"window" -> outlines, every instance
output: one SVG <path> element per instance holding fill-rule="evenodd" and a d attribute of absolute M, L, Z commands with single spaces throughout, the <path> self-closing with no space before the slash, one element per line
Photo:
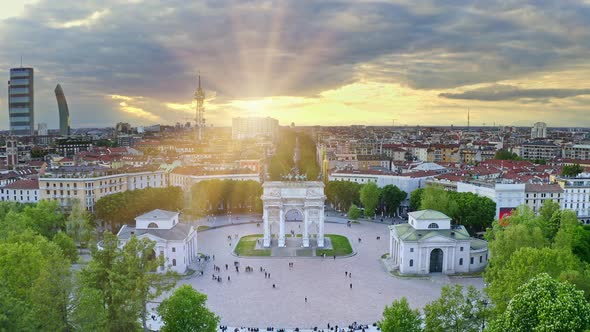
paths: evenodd
<path fill-rule="evenodd" d="M 459 261 L 459 265 L 463 265 L 463 258 L 460 258 Z"/>
<path fill-rule="evenodd" d="M 175 266 L 176 266 L 176 259 L 173 259 L 172 261 L 172 265 Z"/>
<path fill-rule="evenodd" d="M 474 259 L 472 256 L 470 259 L 470 264 L 473 264 L 474 263 Z"/>
<path fill-rule="evenodd" d="M 410 248 L 410 252 L 414 252 L 414 248 Z"/>
<path fill-rule="evenodd" d="M 410 259 L 409 264 L 410 267 L 413 267 L 413 259 Z"/>
<path fill-rule="evenodd" d="M 176 248 L 174 247 L 172 247 L 172 252 L 176 252 Z"/>
<path fill-rule="evenodd" d="M 464 247 L 460 247 L 460 250 L 461 252 L 464 251 Z"/>
<path fill-rule="evenodd" d="M 158 228 L 158 225 L 156 223 L 152 222 L 149 224 L 148 223 L 148 228 Z"/>
<path fill-rule="evenodd" d="M 481 264 L 483 260 L 483 256 L 479 256 L 479 261 Z"/>
<path fill-rule="evenodd" d="M 437 229 L 439 228 L 438 225 L 439 224 L 433 223 L 432 223 L 428 225 L 428 228 L 431 229 Z"/>

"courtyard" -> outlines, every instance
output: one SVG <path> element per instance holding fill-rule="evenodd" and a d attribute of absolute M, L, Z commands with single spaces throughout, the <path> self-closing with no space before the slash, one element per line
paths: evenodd
<path fill-rule="evenodd" d="M 196 274 L 181 280 L 178 285 L 187 283 L 208 296 L 207 306 L 221 318 L 221 325 L 261 327 L 269 326 L 290 328 L 323 327 L 327 324 L 345 326 L 355 321 L 364 324 L 372 324 L 380 319 L 385 305 L 389 305 L 395 299 L 405 296 L 412 307 L 418 308 L 439 297 L 441 287 L 447 284 L 473 285 L 480 290 L 484 285 L 481 277 L 464 278 L 436 275 L 426 278 L 399 278 L 390 274 L 380 260 L 381 255 L 387 252 L 389 231 L 386 224 L 363 222 L 347 227 L 345 223 L 325 223 L 326 233 L 339 234 L 348 237 L 355 253 L 353 256 L 333 259 L 333 257 L 238 257 L 232 252 L 239 239 L 245 235 L 256 234 L 261 230 L 256 224 L 246 223 L 212 229 L 198 233 L 198 252 L 216 257 L 205 265 L 203 276 Z M 213 281 L 213 275 L 221 276 L 223 282 Z M 253 267 L 253 272 L 245 272 L 245 266 Z M 233 264 L 239 262 L 240 269 L 237 273 Z M 220 272 L 214 272 L 214 265 L 221 268 Z M 270 278 L 265 278 L 265 272 L 270 274 Z"/>

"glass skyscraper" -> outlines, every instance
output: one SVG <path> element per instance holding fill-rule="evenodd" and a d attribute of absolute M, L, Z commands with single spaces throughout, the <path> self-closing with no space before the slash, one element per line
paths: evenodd
<path fill-rule="evenodd" d="M 11 135 L 24 136 L 34 135 L 34 72 L 33 68 L 24 68 L 14 68 L 10 69 L 10 80 L 8 83 L 9 119 Z"/>
<path fill-rule="evenodd" d="M 66 99 L 63 90 L 58 83 L 55 89 L 55 93 L 58 105 L 59 114 L 60 136 L 70 136 L 70 118 L 69 111 Z"/>

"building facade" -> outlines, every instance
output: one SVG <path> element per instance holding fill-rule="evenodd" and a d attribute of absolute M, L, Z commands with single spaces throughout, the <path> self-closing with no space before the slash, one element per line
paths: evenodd
<path fill-rule="evenodd" d="M 556 177 L 555 181 L 563 190 L 561 205 L 561 209 L 569 209 L 575 211 L 580 221 L 585 224 L 590 224 L 590 177 L 584 177 L 569 178 L 565 177 Z"/>
<path fill-rule="evenodd" d="M 133 235 L 140 239 L 146 238 L 156 243 L 155 244 L 153 256 L 163 256 L 165 263 L 157 269 L 157 272 L 164 272 L 168 270 L 180 273 L 185 273 L 190 264 L 197 262 L 198 257 L 197 244 L 197 232 L 192 225 L 180 223 L 178 212 L 168 211 L 156 209 L 135 218 L 135 226 L 124 225 L 117 234 L 121 247 L 125 245 Z"/>
<path fill-rule="evenodd" d="M 565 146 L 563 149 L 563 158 L 581 160 L 590 160 L 590 145 L 581 145 L 577 144 L 579 145 L 575 145 Z"/>
<path fill-rule="evenodd" d="M 10 130 L 12 135 L 21 136 L 30 136 L 34 135 L 34 72 L 33 68 L 24 68 L 14 68 L 10 69 L 10 79 L 8 83 L 8 92 L 9 114 Z"/>
<path fill-rule="evenodd" d="M 232 139 L 235 140 L 249 139 L 259 137 L 267 137 L 273 140 L 277 138 L 279 126 L 278 120 L 268 117 L 265 118 L 261 117 L 238 117 L 232 119 Z"/>
<path fill-rule="evenodd" d="M 408 223 L 390 226 L 390 239 L 389 260 L 395 270 L 402 274 L 425 274 L 434 273 L 453 274 L 474 272 L 484 270 L 488 261 L 487 241 L 472 238 L 463 226 L 451 226 L 451 218 L 438 211 L 430 210 L 422 210 L 409 213 Z"/>
<path fill-rule="evenodd" d="M 496 203 L 496 213 L 495 218 L 502 219 L 505 215 L 509 215 L 512 210 L 525 203 L 525 184 L 523 183 L 518 184 L 498 183 L 486 181 L 472 181 L 468 182 L 457 182 L 457 192 L 469 192 L 489 198 Z"/>
<path fill-rule="evenodd" d="M 561 156 L 561 150 L 559 146 L 550 142 L 540 141 L 532 141 L 534 142 L 523 143 L 521 151 L 521 155 L 524 159 L 531 160 L 546 160 Z"/>
<path fill-rule="evenodd" d="M 40 199 L 59 201 L 61 207 L 65 209 L 69 209 L 75 200 L 79 201 L 86 210 L 93 212 L 96 201 L 105 196 L 130 190 L 150 188 L 160 188 L 167 187 L 168 184 L 166 172 L 162 170 L 139 172 L 110 174 L 98 171 L 98 173 L 89 169 L 87 170 L 60 175 L 48 174 L 39 178 Z"/>
<path fill-rule="evenodd" d="M 8 184 L 0 189 L 0 199 L 3 201 L 7 201 L 21 203 L 35 203 L 39 202 L 40 198 L 39 188 L 39 184 L 38 180 L 30 179 L 22 179 Z"/>
<path fill-rule="evenodd" d="M 561 206 L 562 204 L 562 196 L 564 191 L 559 184 L 525 184 L 525 204 L 533 210 L 537 214 L 539 213 L 540 209 L 545 201 L 550 200 L 554 201 Z"/>

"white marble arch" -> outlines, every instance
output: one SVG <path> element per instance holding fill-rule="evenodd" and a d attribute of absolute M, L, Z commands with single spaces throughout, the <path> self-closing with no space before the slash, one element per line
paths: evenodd
<path fill-rule="evenodd" d="M 263 205 L 263 215 L 264 233 L 263 244 L 266 248 L 271 246 L 271 234 L 270 223 L 278 223 L 279 227 L 278 236 L 278 247 L 285 247 L 285 232 L 286 234 L 285 222 L 287 211 L 296 210 L 303 216 L 303 228 L 302 241 L 303 247 L 309 247 L 309 238 L 310 240 L 309 228 L 310 224 L 315 223 L 318 225 L 317 240 L 318 247 L 324 247 L 324 204 L 326 197 L 324 194 L 324 186 L 323 182 L 317 181 L 268 181 L 263 184 L 263 193 L 262 197 Z"/>

